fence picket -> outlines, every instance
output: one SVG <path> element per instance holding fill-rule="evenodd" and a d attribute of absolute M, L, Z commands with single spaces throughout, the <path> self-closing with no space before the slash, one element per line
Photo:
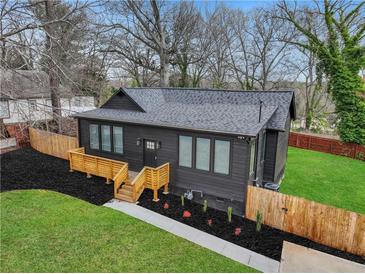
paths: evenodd
<path fill-rule="evenodd" d="M 257 211 L 261 211 L 264 215 L 264 224 L 304 237 L 319 243 L 361 256 L 365 256 L 365 216 L 357 213 L 307 200 L 299 197 L 284 194 L 252 186 L 248 186 L 247 194 L 246 215 L 247 218 L 255 221 Z"/>

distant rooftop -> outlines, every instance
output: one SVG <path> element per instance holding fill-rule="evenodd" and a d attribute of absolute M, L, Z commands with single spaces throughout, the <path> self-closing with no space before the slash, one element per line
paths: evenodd
<path fill-rule="evenodd" d="M 117 121 L 131 123 L 203 131 L 207 131 L 240 135 L 255 136 L 264 127 L 277 130 L 285 130 L 285 123 L 289 110 L 294 116 L 294 92 L 289 90 L 273 91 L 249 91 L 181 88 L 121 88 L 119 92 L 113 96 L 127 96 L 129 100 L 138 106 L 140 110 L 111 109 L 104 107 L 75 115 L 77 117 Z M 260 110 L 260 102 L 262 102 L 261 117 L 259 122 Z"/>
<path fill-rule="evenodd" d="M 50 98 L 50 88 L 48 76 L 46 72 L 37 70 L 16 70 L 0 69 L 0 97 L 3 99 L 27 99 L 46 98 Z M 60 85 L 59 90 L 61 97 L 72 97 L 75 95 L 71 91 L 64 86 Z"/>

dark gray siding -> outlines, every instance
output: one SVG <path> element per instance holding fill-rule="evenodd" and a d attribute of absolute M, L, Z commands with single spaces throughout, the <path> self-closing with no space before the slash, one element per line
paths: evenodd
<path fill-rule="evenodd" d="M 187 189 L 191 189 L 203 191 L 204 195 L 203 199 L 197 199 L 199 194 L 194 195 L 199 203 L 204 199 L 208 199 L 208 205 L 222 210 L 226 210 L 228 206 L 232 206 L 235 214 L 242 215 L 244 211 L 247 184 L 248 180 L 249 158 L 249 147 L 247 143 L 233 136 L 226 136 L 211 134 L 203 134 L 185 131 L 127 124 L 111 123 L 124 127 L 124 155 L 119 155 L 90 149 L 89 142 L 89 123 L 112 124 L 108 122 L 95 121 L 80 119 L 80 145 L 86 148 L 86 153 L 128 162 L 131 170 L 139 171 L 143 166 L 143 146 L 136 146 L 137 138 L 157 140 L 161 142 L 161 147 L 157 152 L 157 159 L 158 165 L 168 162 L 171 164 L 171 180 L 170 184 L 172 191 L 178 194 L 183 192 Z M 228 139 L 231 140 L 231 170 L 230 175 L 226 176 L 187 168 L 182 168 L 178 166 L 178 138 L 179 134 L 212 138 Z"/>
<path fill-rule="evenodd" d="M 285 132 L 278 132 L 276 157 L 275 172 L 275 182 L 279 182 L 281 179 L 284 173 L 287 157 L 288 148 L 288 144 L 290 128 L 290 114 L 288 114 L 288 115 L 285 126 L 286 130 Z"/>
<path fill-rule="evenodd" d="M 117 94 L 111 97 L 102 107 L 102 108 L 117 109 L 135 110 L 139 110 L 138 106 L 127 97 L 127 96 L 120 92 L 120 93 Z"/>
<path fill-rule="evenodd" d="M 261 130 L 256 139 L 256 150 L 255 163 L 255 167 L 254 167 L 256 171 L 254 175 L 250 175 L 249 179 L 249 183 L 254 185 L 256 184 L 260 185 L 262 184 L 264 168 L 264 163 L 262 158 L 261 160 L 261 155 L 263 147 L 264 130 L 265 129 Z M 248 155 L 250 156 L 251 155 L 251 151 Z M 252 148 L 250 145 L 250 151 L 251 149 Z"/>
<path fill-rule="evenodd" d="M 278 136 L 276 131 L 268 130 L 266 132 L 266 148 L 264 164 L 263 179 L 263 180 L 267 182 L 270 181 L 274 181 L 275 170 L 276 152 L 277 142 L 277 138 Z"/>

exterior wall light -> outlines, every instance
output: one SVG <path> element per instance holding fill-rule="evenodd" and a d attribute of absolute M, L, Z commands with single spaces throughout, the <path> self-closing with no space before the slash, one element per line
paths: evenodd
<path fill-rule="evenodd" d="M 160 149 L 161 147 L 161 141 L 157 141 L 156 144 L 156 149 Z"/>
<path fill-rule="evenodd" d="M 137 138 L 136 145 L 139 146 L 141 145 L 141 138 Z"/>

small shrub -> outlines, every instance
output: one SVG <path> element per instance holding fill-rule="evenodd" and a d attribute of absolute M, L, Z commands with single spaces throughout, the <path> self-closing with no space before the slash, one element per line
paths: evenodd
<path fill-rule="evenodd" d="M 166 201 L 163 206 L 164 209 L 169 209 L 169 205 Z"/>
<path fill-rule="evenodd" d="M 357 154 L 356 152 L 355 158 L 359 160 L 365 159 L 365 157 L 363 156 L 365 156 L 363 152 L 358 152 Z"/>
<path fill-rule="evenodd" d="M 191 213 L 189 211 L 185 210 L 183 213 L 183 218 L 190 218 L 191 217 Z"/>
<path fill-rule="evenodd" d="M 206 200 L 204 200 L 203 209 L 204 214 L 207 210 L 208 206 L 208 201 Z"/>
<path fill-rule="evenodd" d="M 232 214 L 233 208 L 232 207 L 228 207 L 227 211 L 228 219 L 229 223 L 231 223 L 232 219 Z"/>
<path fill-rule="evenodd" d="M 263 213 L 261 211 L 257 211 L 256 216 L 256 230 L 257 232 L 261 231 L 262 224 L 263 220 Z"/>
<path fill-rule="evenodd" d="M 237 229 L 236 227 L 234 234 L 235 236 L 239 236 L 241 233 L 241 229 L 239 226 Z"/>
<path fill-rule="evenodd" d="M 184 208 L 185 203 L 185 199 L 183 195 L 181 195 L 181 204 Z"/>
<path fill-rule="evenodd" d="M 207 224 L 208 222 L 209 227 L 210 225 L 211 227 L 213 222 L 212 219 L 208 219 Z"/>

